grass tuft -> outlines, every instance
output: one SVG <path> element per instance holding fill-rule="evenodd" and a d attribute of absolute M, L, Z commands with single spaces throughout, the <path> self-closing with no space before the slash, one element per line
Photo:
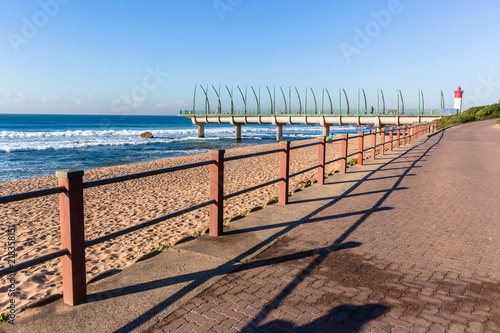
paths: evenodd
<path fill-rule="evenodd" d="M 167 242 L 165 243 L 158 243 L 160 244 L 156 247 L 151 248 L 150 251 L 162 251 L 171 247 L 171 244 Z"/>
<path fill-rule="evenodd" d="M 9 321 L 10 319 L 10 317 L 9 316 L 2 313 L 0 315 L 0 324 L 2 324 Z"/>

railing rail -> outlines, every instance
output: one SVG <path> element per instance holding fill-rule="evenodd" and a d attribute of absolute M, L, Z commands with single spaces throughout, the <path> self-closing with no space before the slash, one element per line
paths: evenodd
<path fill-rule="evenodd" d="M 346 173 L 347 158 L 358 154 L 358 164 L 362 165 L 365 151 L 371 151 L 371 158 L 375 159 L 375 150 L 378 146 L 382 156 L 387 144 L 392 151 L 394 141 L 397 147 L 412 142 L 420 136 L 435 131 L 435 123 L 424 123 L 395 129 L 391 127 L 388 131 L 384 128 L 377 134 L 375 130 L 368 134 L 361 132 L 357 135 L 351 136 L 345 134 L 340 138 L 329 140 L 324 137 L 319 137 L 317 142 L 308 143 L 291 147 L 289 141 L 280 142 L 282 148 L 249 154 L 228 157 L 224 157 L 224 150 L 210 151 L 210 160 L 150 171 L 83 183 L 83 171 L 75 170 L 59 171 L 55 174 L 59 177 L 59 187 L 5 196 L 0 197 L 0 204 L 4 204 L 14 202 L 56 194 L 60 194 L 61 230 L 69 230 L 67 236 L 63 231 L 62 249 L 0 270 L 0 277 L 37 265 L 56 258 L 63 257 L 63 288 L 64 302 L 75 306 L 86 298 L 85 266 L 84 253 L 86 248 L 204 207 L 210 206 L 210 235 L 217 236 L 222 235 L 223 216 L 223 201 L 279 182 L 279 203 L 284 205 L 288 203 L 288 185 L 291 178 L 318 168 L 318 184 L 323 185 L 326 165 L 341 161 L 341 173 Z M 204 166 L 210 166 L 210 200 L 150 220 L 88 241 L 84 241 L 83 218 L 83 190 L 90 188 Z M 280 177 L 236 192 L 224 195 L 224 163 L 226 162 L 266 155 L 279 153 Z M 291 174 L 289 171 L 290 151 L 313 146 L 318 146 L 318 164 Z M 329 161 L 325 160 L 326 144 L 341 142 L 341 156 Z M 78 268 L 73 267 L 69 274 L 65 266 L 75 265 L 74 258 L 82 255 L 76 251 L 83 251 L 83 261 Z M 351 139 L 358 139 L 358 151 L 348 154 L 348 144 Z M 364 148 L 364 141 L 367 136 L 372 136 L 372 145 L 368 148 Z M 382 141 L 377 144 L 376 139 L 379 133 Z M 75 274 L 85 275 L 75 279 Z M 389 140 L 385 140 L 385 134 L 389 134 Z"/>

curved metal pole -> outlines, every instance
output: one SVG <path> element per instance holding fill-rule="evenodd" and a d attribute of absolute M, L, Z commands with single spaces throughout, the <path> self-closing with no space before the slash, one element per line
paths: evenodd
<path fill-rule="evenodd" d="M 357 103 L 357 113 L 359 116 L 359 109 L 360 111 L 359 105 L 360 107 L 360 88 L 358 88 L 358 93 L 357 98 L 358 96 Z"/>
<path fill-rule="evenodd" d="M 292 111 L 291 108 L 292 108 L 291 101 L 291 86 L 289 86 L 289 113 L 290 115 Z"/>
<path fill-rule="evenodd" d="M 218 93 L 217 91 L 213 85 L 212 86 L 212 87 L 216 94 L 218 99 L 218 109 L 217 114 L 220 114 L 222 111 L 220 97 L 220 89 Z"/>
<path fill-rule="evenodd" d="M 305 97 L 304 110 L 304 114 L 307 114 L 307 91 L 308 91 L 306 86 L 305 93 Z"/>
<path fill-rule="evenodd" d="M 341 87 L 339 87 L 339 114 L 340 114 L 342 113 L 341 109 L 342 111 L 341 106 Z"/>
<path fill-rule="evenodd" d="M 403 96 L 401 90 L 399 90 L 400 98 L 401 96 L 402 110 L 402 114 L 404 114 L 404 103 Z"/>
<path fill-rule="evenodd" d="M 385 100 L 384 96 L 383 91 L 381 88 L 380 90 L 383 103 L 383 114 L 387 113 L 386 112 L 385 105 Z"/>
<path fill-rule="evenodd" d="M 347 95 L 344 89 L 342 89 L 344 93 L 345 99 L 346 97 L 347 109 L 347 114 L 349 114 L 349 102 L 347 96 Z"/>
<path fill-rule="evenodd" d="M 302 107 L 300 95 L 296 86 L 295 89 L 298 97 L 299 103 L 299 112 L 302 113 Z"/>
<path fill-rule="evenodd" d="M 271 105 L 271 109 L 270 113 L 273 114 L 273 108 L 274 110 L 273 105 L 273 99 L 269 89 L 267 85 L 266 87 L 269 94 Z"/>
<path fill-rule="evenodd" d="M 261 90 L 259 85 L 258 91 L 259 107 L 258 112 L 260 115 L 261 111 L 260 107 L 261 97 Z"/>
<path fill-rule="evenodd" d="M 421 99 L 420 88 L 418 91 L 418 102 L 419 100 L 418 109 L 418 113 L 416 114 L 420 114 L 421 108 Z"/>
<path fill-rule="evenodd" d="M 325 88 L 326 91 L 328 96 L 331 108 L 331 114 L 333 114 L 333 106 L 331 98 L 329 92 L 327 88 Z"/>
<path fill-rule="evenodd" d="M 273 86 L 273 113 L 276 114 L 276 101 L 275 86 Z"/>
<path fill-rule="evenodd" d="M 400 104 L 399 93 L 399 89 L 397 89 L 397 114 L 401 113 L 400 112 Z"/>
<path fill-rule="evenodd" d="M 445 104 L 443 92 L 441 89 L 441 109 L 444 109 L 445 108 Z"/>
<path fill-rule="evenodd" d="M 202 89 L 204 93 L 206 98 L 205 99 L 205 113 L 209 113 L 210 111 L 210 106 L 208 96 L 208 86 L 207 84 L 207 89 L 205 90 L 200 84 L 200 86 Z M 208 105 L 208 109 L 207 111 L 207 107 Z"/>
<path fill-rule="evenodd" d="M 257 106 L 257 112 L 259 115 L 260 111 L 260 103 L 256 93 L 253 87 L 251 85 L 251 88 L 254 94 L 256 100 Z"/>
<path fill-rule="evenodd" d="M 377 87 L 377 116 L 379 113 L 379 90 Z"/>
<path fill-rule="evenodd" d="M 247 112 L 247 105 L 246 98 L 243 94 L 242 91 L 239 86 L 237 86 L 238 90 L 239 90 L 242 97 L 242 99 L 244 103 L 244 114 L 248 113 Z"/>
<path fill-rule="evenodd" d="M 319 113 L 317 111 L 317 103 L 315 95 L 313 90 L 310 86 L 310 89 L 312 93 L 315 105 L 315 114 Z"/>
<path fill-rule="evenodd" d="M 234 112 L 233 96 L 232 92 L 231 92 L 227 86 L 226 84 L 225 86 L 230 96 L 231 102 L 231 114 L 235 113 Z"/>
<path fill-rule="evenodd" d="M 285 107 L 285 113 L 288 113 L 287 106 L 286 98 L 282 88 L 281 87 L 280 85 L 280 90 L 281 90 L 284 101 Z"/>
<path fill-rule="evenodd" d="M 425 114 L 425 110 L 424 99 L 423 91 L 421 89 L 422 104 L 422 114 Z"/>
<path fill-rule="evenodd" d="M 364 98 L 365 106 L 365 114 L 367 114 L 367 104 L 366 95 L 364 89 L 362 89 L 363 94 Z"/>
<path fill-rule="evenodd" d="M 195 113 L 195 109 L 196 93 L 197 85 L 195 84 L 194 92 L 193 103 L 193 114 Z"/>
<path fill-rule="evenodd" d="M 324 114 L 324 95 L 325 89 L 323 86 L 322 95 L 322 102 L 321 109 L 321 113 Z"/>

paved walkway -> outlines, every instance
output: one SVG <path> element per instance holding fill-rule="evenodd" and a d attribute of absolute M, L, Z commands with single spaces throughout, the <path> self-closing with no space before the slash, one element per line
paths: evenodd
<path fill-rule="evenodd" d="M 222 238 L 204 236 L 173 247 L 152 258 L 138 262 L 118 273 L 89 284 L 87 302 L 74 307 L 64 304 L 61 299 L 20 313 L 14 325 L 0 325 L 0 332 L 172 332 L 291 331 L 318 332 L 399 331 L 500 332 L 500 130 L 493 128 L 494 121 L 489 120 L 455 127 L 368 161 L 363 167 L 353 166 L 345 174 L 329 177 L 325 186 L 314 185 L 294 194 L 287 206 L 272 205 L 228 225 Z"/>
<path fill-rule="evenodd" d="M 326 196 L 312 200 L 322 205 L 303 219 L 287 223 L 287 233 L 274 244 L 220 280 L 151 328 L 146 332 L 231 332 L 235 331 L 298 332 L 356 332 L 360 331 L 401 332 L 500 332 L 500 130 L 493 127 L 494 121 L 489 120 L 455 127 L 369 162 L 367 166 L 348 168 L 350 175 L 330 177 L 325 188 L 333 189 L 349 184 L 348 189 L 339 195 Z M 291 206 L 301 204 L 292 196 Z M 259 228 L 274 228 L 272 224 Z"/>

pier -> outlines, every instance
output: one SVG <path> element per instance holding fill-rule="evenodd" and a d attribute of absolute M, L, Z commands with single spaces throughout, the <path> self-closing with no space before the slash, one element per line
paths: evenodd
<path fill-rule="evenodd" d="M 217 98 L 216 110 L 211 110 L 209 96 L 209 87 L 200 86 L 204 94 L 204 110 L 196 110 L 196 87 L 195 85 L 192 110 L 180 110 L 180 116 L 190 118 L 193 124 L 198 126 L 198 137 L 202 139 L 205 135 L 204 127 L 208 124 L 230 124 L 235 126 L 235 140 L 240 141 L 242 137 L 242 126 L 249 124 L 271 124 L 276 126 L 276 142 L 283 141 L 283 127 L 287 125 L 320 125 L 323 129 L 323 136 L 329 136 L 331 126 L 338 125 L 354 125 L 358 126 L 369 125 L 378 129 L 391 126 L 399 127 L 420 123 L 430 123 L 440 118 L 445 107 L 443 94 L 441 90 L 441 103 L 440 108 L 432 109 L 425 109 L 423 92 L 418 90 L 418 109 L 405 109 L 402 91 L 397 90 L 397 104 L 394 109 L 387 109 L 384 94 L 382 90 L 377 89 L 377 102 L 369 109 L 364 89 L 358 89 L 357 107 L 354 111 L 350 107 L 348 96 L 344 89 L 339 88 L 338 108 L 333 107 L 332 99 L 328 89 L 323 88 L 320 105 L 312 88 L 306 88 L 303 103 L 299 90 L 295 88 L 297 99 L 298 108 L 292 109 L 292 90 L 289 86 L 288 99 L 280 86 L 283 108 L 277 108 L 276 89 L 271 90 L 266 86 L 269 97 L 269 108 L 263 108 L 261 99 L 260 86 L 257 91 L 251 87 L 255 100 L 256 110 L 249 110 L 248 103 L 247 89 L 245 87 L 245 93 L 238 87 L 243 105 L 243 110 L 237 110 L 235 106 L 233 88 L 226 87 L 230 101 L 230 105 L 227 109 L 223 108 L 221 98 L 221 89 L 212 88 Z M 308 90 L 313 97 L 314 107 L 309 109 L 307 105 Z"/>
<path fill-rule="evenodd" d="M 300 124 L 313 125 L 319 125 L 323 127 L 323 136 L 329 136 L 331 126 L 338 125 L 355 125 L 360 126 L 367 125 L 371 125 L 377 128 L 392 126 L 397 127 L 411 125 L 417 123 L 430 123 L 440 118 L 441 115 L 424 114 L 388 115 L 352 115 L 310 114 L 304 115 L 296 114 L 292 115 L 280 114 L 221 114 L 194 114 L 190 111 L 183 111 L 180 116 L 190 118 L 193 123 L 198 126 L 198 137 L 204 137 L 204 129 L 206 124 L 230 124 L 235 126 L 235 140 L 241 140 L 242 126 L 249 124 L 271 124 L 276 126 L 276 139 L 278 142 L 283 140 L 283 127 L 287 125 L 296 125 Z"/>

